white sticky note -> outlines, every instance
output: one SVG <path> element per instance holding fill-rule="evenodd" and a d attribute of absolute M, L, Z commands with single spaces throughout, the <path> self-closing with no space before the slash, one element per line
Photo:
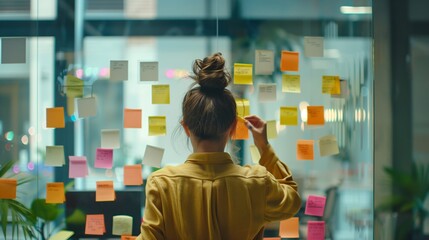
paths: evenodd
<path fill-rule="evenodd" d="M 160 168 L 161 166 L 161 162 L 163 157 L 164 151 L 164 149 L 158 147 L 147 145 L 144 156 L 142 162 L 143 165 Z"/>
<path fill-rule="evenodd" d="M 57 233 L 53 235 L 48 239 L 51 240 L 65 240 L 69 239 L 73 234 L 74 236 L 74 232 L 73 231 L 63 230 L 62 230 Z"/>
<path fill-rule="evenodd" d="M 115 81 L 124 81 L 128 80 L 128 61 L 124 60 L 111 60 L 110 63 L 110 80 Z"/>
<path fill-rule="evenodd" d="M 77 103 L 78 113 L 79 118 L 82 118 L 96 116 L 96 101 L 95 97 L 91 97 L 87 98 L 83 98 L 77 99 Z"/>
<path fill-rule="evenodd" d="M 1 63 L 4 64 L 22 64 L 26 63 L 26 38 L 2 38 L 1 41 Z"/>
<path fill-rule="evenodd" d="M 116 215 L 118 216 L 113 216 L 112 233 L 112 235 L 131 235 L 132 233 L 132 227 L 133 219 L 131 216 L 121 215 Z"/>
<path fill-rule="evenodd" d="M 255 145 L 250 145 L 249 148 L 250 146 L 250 151 L 252 162 L 256 164 L 258 163 L 261 157 L 259 151 Z"/>
<path fill-rule="evenodd" d="M 101 148 L 116 149 L 120 148 L 120 133 L 119 129 L 102 129 L 101 132 Z"/>
<path fill-rule="evenodd" d="M 319 148 L 320 156 L 324 157 L 325 156 L 334 155 L 339 153 L 339 150 L 337 140 L 335 136 L 333 135 L 326 135 L 328 136 L 321 137 L 319 140 Z"/>
<path fill-rule="evenodd" d="M 304 55 L 308 57 L 323 57 L 324 51 L 324 38 L 322 37 L 311 37 L 307 36 L 305 37 L 304 38 Z"/>
<path fill-rule="evenodd" d="M 264 75 L 270 75 L 273 73 L 274 69 L 274 52 L 270 50 L 255 50 L 255 74 Z"/>
<path fill-rule="evenodd" d="M 157 62 L 140 62 L 140 81 L 158 81 L 158 73 L 159 63 Z"/>
<path fill-rule="evenodd" d="M 266 122 L 267 126 L 267 135 L 268 139 L 272 139 L 277 138 L 278 133 L 277 130 L 277 124 L 276 120 L 271 120 Z"/>
<path fill-rule="evenodd" d="M 62 146 L 46 146 L 46 154 L 45 165 L 48 166 L 63 166 L 65 163 L 64 147 Z"/>
<path fill-rule="evenodd" d="M 277 92 L 276 88 L 276 84 L 259 84 L 258 87 L 258 100 L 261 102 L 269 102 L 276 101 L 276 92 Z"/>

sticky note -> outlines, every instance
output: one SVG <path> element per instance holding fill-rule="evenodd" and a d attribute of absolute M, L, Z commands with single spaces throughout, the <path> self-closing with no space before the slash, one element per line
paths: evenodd
<path fill-rule="evenodd" d="M 170 86 L 167 84 L 163 85 L 152 85 L 152 104 L 170 104 Z"/>
<path fill-rule="evenodd" d="M 83 96 L 84 84 L 83 80 L 77 77 L 70 74 L 67 74 L 65 77 L 64 92 L 66 93 L 67 97 L 73 97 L 71 98 L 77 97 L 81 97 Z"/>
<path fill-rule="evenodd" d="M 252 73 L 253 69 L 251 68 L 253 67 L 252 64 L 234 63 L 234 84 L 238 84 L 251 85 L 253 84 Z"/>
<path fill-rule="evenodd" d="M 128 61 L 124 60 L 111 60 L 110 63 L 110 80 L 115 81 L 123 81 L 128 80 Z"/>
<path fill-rule="evenodd" d="M 88 171 L 87 160 L 85 156 L 69 156 L 69 178 L 74 178 L 85 177 L 88 175 Z"/>
<path fill-rule="evenodd" d="M 293 217 L 282 221 L 280 221 L 279 232 L 279 236 L 283 238 L 299 238 L 299 218 L 297 217 Z"/>
<path fill-rule="evenodd" d="M 117 216 L 113 216 L 112 233 L 112 235 L 131 235 L 132 233 L 132 227 L 133 219 L 131 216 L 121 215 L 115 215 Z"/>
<path fill-rule="evenodd" d="M 17 184 L 17 179 L 11 178 L 0 178 L 0 190 L 1 188 L 0 195 L 0 199 L 14 199 L 16 198 Z"/>
<path fill-rule="evenodd" d="M 250 115 L 250 107 L 249 100 L 245 99 L 235 99 L 237 108 L 237 114 L 238 116 L 243 117 Z"/>
<path fill-rule="evenodd" d="M 237 117 L 237 121 L 235 130 L 233 136 L 230 138 L 233 140 L 241 140 L 248 139 L 249 137 L 249 131 L 243 119 L 239 117 Z"/>
<path fill-rule="evenodd" d="M 257 164 L 259 161 L 261 157 L 258 149 L 255 145 L 254 146 L 253 144 L 249 146 L 250 150 L 250 152 L 251 158 L 253 163 Z"/>
<path fill-rule="evenodd" d="M 164 151 L 164 149 L 158 147 L 147 145 L 142 162 L 142 164 L 153 167 L 161 168 L 161 162 L 163 157 Z"/>
<path fill-rule="evenodd" d="M 102 168 L 111 169 L 113 164 L 113 149 L 99 148 L 97 148 L 96 150 L 95 165 L 94 163 L 95 168 Z"/>
<path fill-rule="evenodd" d="M 255 50 L 255 74 L 262 75 L 270 75 L 273 73 L 274 69 L 274 52 L 270 50 Z"/>
<path fill-rule="evenodd" d="M 120 134 L 119 129 L 102 129 L 101 132 L 101 148 L 105 148 L 116 149 L 120 148 Z"/>
<path fill-rule="evenodd" d="M 324 51 L 324 38 L 322 37 L 317 37 L 305 36 L 304 39 L 304 55 L 308 57 L 323 57 Z"/>
<path fill-rule="evenodd" d="M 307 239 L 310 240 L 324 240 L 325 238 L 325 222 L 323 221 L 308 221 L 307 224 Z"/>
<path fill-rule="evenodd" d="M 65 197 L 64 182 L 54 182 L 50 183 L 47 183 L 46 188 L 46 203 L 61 204 L 65 202 Z"/>
<path fill-rule="evenodd" d="M 86 215 L 85 234 L 90 235 L 103 235 L 106 231 L 104 219 L 104 214 L 88 214 Z"/>
<path fill-rule="evenodd" d="M 340 81 L 339 76 L 323 76 L 322 79 L 322 93 L 325 94 L 335 94 L 337 95 L 341 93 L 340 86 Z"/>
<path fill-rule="evenodd" d="M 158 69 L 159 65 L 158 62 L 140 62 L 140 81 L 158 81 Z"/>
<path fill-rule="evenodd" d="M 70 237 L 74 235 L 74 233 L 75 232 L 66 230 L 62 230 L 60 231 L 55 234 L 51 236 L 50 236 L 48 240 L 66 240 L 70 238 Z"/>
<path fill-rule="evenodd" d="M 142 124 L 142 110 L 140 109 L 126 109 L 128 108 L 124 109 L 124 128 L 141 128 Z"/>
<path fill-rule="evenodd" d="M 277 124 L 276 120 L 270 120 L 266 122 L 267 126 L 267 135 L 268 139 L 272 139 L 277 138 L 278 134 L 277 129 Z"/>
<path fill-rule="evenodd" d="M 148 119 L 149 125 L 149 136 L 165 136 L 166 134 L 166 117 L 164 116 L 149 116 L 149 121 Z"/>
<path fill-rule="evenodd" d="M 323 196 L 309 195 L 306 202 L 305 213 L 306 215 L 317 216 L 323 216 L 325 207 L 326 199 L 327 198 Z"/>
<path fill-rule="evenodd" d="M 4 64 L 22 64 L 26 63 L 26 38 L 1 38 L 1 63 Z"/>
<path fill-rule="evenodd" d="M 296 75 L 284 74 L 282 76 L 282 92 L 296 93 L 300 93 L 301 92 L 300 79 L 300 75 Z"/>
<path fill-rule="evenodd" d="M 324 125 L 324 107 L 322 106 L 307 106 L 307 124 L 310 125 Z"/>
<path fill-rule="evenodd" d="M 336 137 L 333 135 L 329 135 L 319 138 L 319 148 L 320 156 L 324 157 L 325 156 L 334 155 L 339 153 L 339 149 Z"/>
<path fill-rule="evenodd" d="M 138 186 L 143 184 L 142 173 L 142 166 L 141 164 L 138 164 L 134 165 L 128 165 L 124 166 L 124 177 L 123 179 L 124 185 L 129 186 Z"/>
<path fill-rule="evenodd" d="M 62 146 L 46 146 L 46 154 L 45 165 L 48 166 L 63 166 L 65 163 L 64 147 Z"/>
<path fill-rule="evenodd" d="M 280 124 L 283 125 L 298 125 L 298 108 L 296 107 L 281 107 L 280 110 Z"/>
<path fill-rule="evenodd" d="M 276 88 L 276 84 L 259 84 L 258 87 L 258 100 L 261 102 L 271 102 L 276 101 L 276 92 L 277 92 Z"/>
<path fill-rule="evenodd" d="M 339 83 L 339 94 L 331 94 L 331 97 L 336 98 L 344 98 L 348 97 L 349 93 L 348 84 L 347 86 L 347 81 L 343 80 L 340 79 Z M 338 89 L 336 90 L 338 93 Z M 338 87 L 337 85 L 336 88 L 338 88 Z"/>
<path fill-rule="evenodd" d="M 47 123 L 46 127 L 49 128 L 65 128 L 64 108 L 62 107 L 57 107 L 53 108 L 47 108 L 46 111 L 46 115 Z"/>
<path fill-rule="evenodd" d="M 96 184 L 96 202 L 115 201 L 116 197 L 113 185 L 113 181 L 97 181 Z"/>
<path fill-rule="evenodd" d="M 298 140 L 297 143 L 297 159 L 300 160 L 313 160 L 314 158 L 314 140 Z"/>
<path fill-rule="evenodd" d="M 86 98 L 83 98 L 77 99 L 77 106 L 78 114 L 79 118 L 83 118 L 96 116 L 97 109 L 96 106 L 96 98 L 94 97 L 90 97 Z"/>
<path fill-rule="evenodd" d="M 136 240 L 137 238 L 137 236 L 132 236 L 122 235 L 121 238 L 121 240 Z"/>
<path fill-rule="evenodd" d="M 280 65 L 281 71 L 299 71 L 299 52 L 295 52 L 287 51 L 283 50 L 281 53 L 281 67 Z"/>

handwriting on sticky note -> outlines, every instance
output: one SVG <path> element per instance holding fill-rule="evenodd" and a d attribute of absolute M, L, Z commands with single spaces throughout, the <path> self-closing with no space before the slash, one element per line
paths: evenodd
<path fill-rule="evenodd" d="M 102 129 L 101 132 L 101 148 L 117 149 L 120 148 L 120 133 L 119 129 Z"/>
<path fill-rule="evenodd" d="M 249 100 L 245 99 L 235 99 L 236 103 L 237 113 L 238 116 L 243 117 L 250 115 L 250 107 Z"/>
<path fill-rule="evenodd" d="M 77 104 L 78 114 L 79 118 L 84 118 L 89 117 L 96 116 L 96 98 L 94 97 L 90 97 L 88 98 L 83 98 L 77 99 Z"/>
<path fill-rule="evenodd" d="M 307 124 L 310 125 L 324 125 L 324 107 L 322 106 L 307 106 Z"/>
<path fill-rule="evenodd" d="M 113 201 L 115 201 L 116 198 L 114 189 L 113 185 L 113 181 L 97 181 L 96 184 L 96 202 Z"/>
<path fill-rule="evenodd" d="M 340 94 L 340 83 L 339 76 L 323 76 L 322 79 L 322 93 L 325 94 Z"/>
<path fill-rule="evenodd" d="M 69 156 L 69 178 L 72 178 L 85 177 L 88 175 L 88 171 L 87 160 L 85 156 Z"/>
<path fill-rule="evenodd" d="M 131 216 L 121 215 L 116 215 L 118 216 L 113 216 L 113 220 L 112 233 L 114 235 L 131 235 L 132 233 L 132 227 L 133 219 Z"/>
<path fill-rule="evenodd" d="M 251 158 L 253 163 L 257 164 L 259 161 L 261 157 L 258 149 L 255 145 L 254 146 L 253 144 L 249 146 L 250 150 L 250 152 Z"/>
<path fill-rule="evenodd" d="M 313 160 L 314 158 L 314 140 L 298 140 L 297 143 L 297 159 L 300 160 Z"/>
<path fill-rule="evenodd" d="M 141 128 L 142 120 L 142 110 L 140 109 L 126 109 L 128 108 L 124 109 L 124 128 Z"/>
<path fill-rule="evenodd" d="M 65 128 L 64 108 L 62 107 L 57 107 L 53 108 L 47 108 L 46 111 L 46 117 L 47 123 L 46 127 L 49 128 Z"/>
<path fill-rule="evenodd" d="M 158 147 L 147 145 L 144 156 L 142 162 L 142 164 L 149 166 L 154 167 L 160 168 L 164 152 L 164 149 Z"/>
<path fill-rule="evenodd" d="M 65 202 L 65 198 L 64 183 L 62 182 L 55 182 L 51 183 L 47 183 L 46 188 L 46 203 L 49 203 L 60 204 Z"/>
<path fill-rule="evenodd" d="M 308 221 L 307 224 L 307 239 L 310 240 L 324 240 L 325 238 L 325 222 L 323 221 Z"/>
<path fill-rule="evenodd" d="M 236 63 L 234 65 L 234 84 L 238 84 L 251 85 L 253 84 L 252 71 L 253 71 L 252 66 L 254 65 L 250 64 Z"/>
<path fill-rule="evenodd" d="M 46 146 L 46 154 L 45 165 L 48 166 L 62 166 L 65 164 L 64 147 L 62 146 Z"/>
<path fill-rule="evenodd" d="M 333 135 L 329 135 L 319 138 L 319 148 L 320 156 L 324 157 L 325 156 L 334 155 L 339 153 L 339 149 L 336 137 Z"/>
<path fill-rule="evenodd" d="M 111 169 L 113 164 L 113 149 L 98 148 L 96 149 L 95 168 L 102 168 Z"/>
<path fill-rule="evenodd" d="M 281 53 L 281 71 L 299 71 L 299 52 L 295 52 L 287 51 L 283 50 Z"/>
<path fill-rule="evenodd" d="M 264 75 L 270 75 L 273 73 L 274 69 L 274 52 L 270 50 L 255 50 L 255 74 Z"/>
<path fill-rule="evenodd" d="M 279 234 L 280 237 L 285 238 L 299 238 L 299 218 L 297 217 L 293 217 L 286 220 L 280 221 Z"/>
<path fill-rule="evenodd" d="M 90 235 L 103 235 L 106 231 L 105 229 L 104 214 L 90 214 L 86 215 L 85 234 Z"/>
<path fill-rule="evenodd" d="M 307 197 L 305 212 L 306 215 L 319 216 L 323 216 L 325 207 L 326 199 L 326 197 L 322 196 L 311 195 Z"/>
<path fill-rule="evenodd" d="M 237 121 L 235 130 L 233 136 L 230 138 L 233 140 L 241 140 L 248 139 L 249 137 L 249 131 L 243 119 L 239 117 L 237 117 Z"/>
<path fill-rule="evenodd" d="M 276 91 L 276 84 L 259 84 L 258 87 L 259 91 L 258 92 L 258 98 L 260 102 L 271 102 L 276 101 L 277 97 L 276 96 L 277 89 Z"/>
<path fill-rule="evenodd" d="M 111 60 L 110 63 L 110 80 L 115 81 L 124 81 L 128 80 L 128 61 L 124 60 Z"/>
<path fill-rule="evenodd" d="M 296 107 L 281 107 L 280 110 L 280 124 L 283 125 L 298 125 L 298 108 Z"/>
<path fill-rule="evenodd" d="M 0 195 L 0 199 L 15 199 L 16 197 L 17 183 L 17 179 L 11 178 L 0 178 L 0 190 L 1 188 Z"/>
<path fill-rule="evenodd" d="M 272 139 L 277 138 L 278 134 L 277 129 L 277 121 L 275 120 L 270 120 L 266 122 L 267 126 L 267 135 L 268 139 Z"/>
<path fill-rule="evenodd" d="M 163 84 L 165 85 L 152 85 L 152 104 L 170 104 L 170 86 L 167 84 Z"/>
<path fill-rule="evenodd" d="M 124 180 L 124 185 L 129 186 L 138 186 L 143 184 L 142 173 L 142 166 L 141 164 L 137 164 L 135 165 L 128 165 L 124 166 L 124 177 L 123 182 Z"/>
<path fill-rule="evenodd" d="M 324 51 L 324 38 L 322 37 L 315 37 L 305 36 L 304 39 L 304 55 L 308 57 L 323 57 Z"/>
<path fill-rule="evenodd" d="M 149 136 L 165 136 L 166 134 L 166 117 L 164 116 L 149 116 L 149 121 L 148 119 L 149 125 Z"/>
<path fill-rule="evenodd" d="M 159 63 L 157 62 L 140 62 L 140 81 L 158 81 L 158 69 Z"/>
<path fill-rule="evenodd" d="M 84 83 L 83 80 L 76 77 L 70 74 L 67 74 L 65 78 L 65 85 L 64 87 L 67 97 L 79 97 L 83 96 Z"/>
<path fill-rule="evenodd" d="M 66 240 L 70 238 L 70 237 L 74 235 L 74 233 L 75 232 L 66 230 L 62 230 L 53 235 L 49 237 L 49 240 Z"/>
<path fill-rule="evenodd" d="M 300 93 L 301 92 L 300 85 L 300 75 L 295 75 L 283 74 L 282 77 L 282 92 L 296 93 Z"/>

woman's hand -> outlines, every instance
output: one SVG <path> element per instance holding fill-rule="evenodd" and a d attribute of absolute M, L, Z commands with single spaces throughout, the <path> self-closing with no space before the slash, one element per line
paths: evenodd
<path fill-rule="evenodd" d="M 252 133 L 254 141 L 255 144 L 259 151 L 262 156 L 263 152 L 263 149 L 270 143 L 268 143 L 266 122 L 257 116 L 255 115 L 252 115 L 244 117 L 245 122 L 247 126 Z"/>

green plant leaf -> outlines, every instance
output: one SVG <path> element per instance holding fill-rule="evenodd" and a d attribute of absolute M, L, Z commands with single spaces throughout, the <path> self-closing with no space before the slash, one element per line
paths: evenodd
<path fill-rule="evenodd" d="M 50 204 L 46 203 L 46 199 L 34 199 L 31 205 L 31 210 L 34 215 L 48 222 L 50 221 L 54 221 L 61 213 L 61 212 L 57 204 Z"/>
<path fill-rule="evenodd" d="M 15 163 L 16 162 L 12 160 L 7 162 L 0 168 L 0 177 L 3 177 L 12 167 Z"/>
<path fill-rule="evenodd" d="M 7 225 L 8 224 L 7 222 L 8 210 L 7 205 L 4 200 L 0 200 L 0 208 L 1 220 L 2 230 L 4 237 L 4 239 L 6 239 L 6 235 Z"/>

